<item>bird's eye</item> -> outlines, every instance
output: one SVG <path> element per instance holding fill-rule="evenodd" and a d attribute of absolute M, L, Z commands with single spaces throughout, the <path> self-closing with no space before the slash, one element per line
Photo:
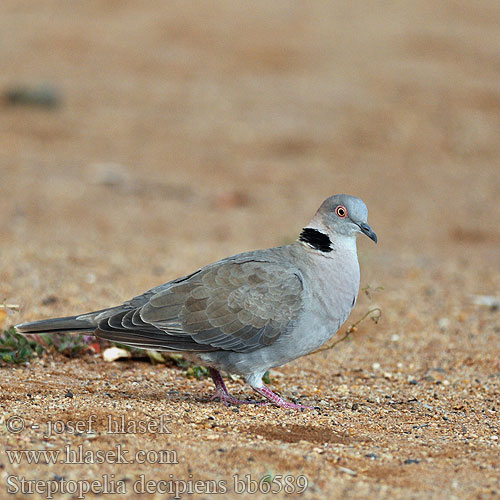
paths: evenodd
<path fill-rule="evenodd" d="M 335 212 L 338 217 L 342 218 L 346 218 L 347 216 L 347 210 L 344 206 L 340 205 L 336 207 Z"/>

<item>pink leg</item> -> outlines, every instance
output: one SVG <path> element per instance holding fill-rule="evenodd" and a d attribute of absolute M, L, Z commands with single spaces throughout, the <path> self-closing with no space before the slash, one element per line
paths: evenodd
<path fill-rule="evenodd" d="M 307 406 L 302 405 L 289 402 L 283 399 L 265 386 L 260 387 L 252 387 L 254 390 L 269 400 L 276 405 L 284 408 L 304 410 L 305 409 L 314 409 L 313 407 Z"/>
<path fill-rule="evenodd" d="M 215 384 L 216 388 L 215 394 L 209 399 L 212 400 L 219 399 L 226 407 L 230 404 L 236 405 L 245 404 L 259 404 L 257 405 L 267 404 L 267 402 L 258 402 L 251 400 L 240 400 L 232 396 L 229 392 L 219 371 L 214 368 L 209 367 L 209 371 L 212 378 Z"/>

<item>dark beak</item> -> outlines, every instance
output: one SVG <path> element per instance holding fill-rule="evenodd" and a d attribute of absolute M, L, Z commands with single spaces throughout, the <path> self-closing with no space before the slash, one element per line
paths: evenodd
<path fill-rule="evenodd" d="M 361 232 L 368 236 L 371 239 L 376 243 L 378 241 L 376 233 L 373 231 L 369 225 L 365 223 L 364 223 L 359 224 L 359 225 Z"/>

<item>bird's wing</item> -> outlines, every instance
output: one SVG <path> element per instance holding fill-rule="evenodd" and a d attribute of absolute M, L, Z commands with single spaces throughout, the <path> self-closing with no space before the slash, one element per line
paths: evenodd
<path fill-rule="evenodd" d="M 248 352 L 271 344 L 290 328 L 297 319 L 302 309 L 303 282 L 299 271 L 293 267 L 274 262 L 253 260 L 237 261 L 228 260 L 209 266 L 183 279 L 172 282 L 167 287 L 147 296 L 141 306 L 125 309 L 99 321 L 97 335 L 110 340 L 152 349 L 204 351 L 225 350 Z"/>

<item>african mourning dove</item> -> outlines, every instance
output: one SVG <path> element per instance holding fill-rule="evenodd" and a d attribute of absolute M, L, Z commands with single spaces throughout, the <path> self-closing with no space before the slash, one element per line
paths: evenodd
<path fill-rule="evenodd" d="M 226 404 L 244 403 L 229 394 L 219 370 L 243 376 L 254 390 L 278 406 L 299 409 L 308 407 L 286 401 L 263 385 L 262 377 L 268 369 L 279 366 L 315 350 L 329 340 L 347 319 L 356 302 L 360 278 L 356 246 L 356 236 L 362 232 L 377 243 L 377 237 L 367 223 L 367 207 L 361 199 L 341 194 L 327 198 L 295 242 L 288 245 L 238 254 L 206 266 L 190 274 L 154 288 L 118 306 L 76 316 L 51 319 L 16 325 L 17 331 L 24 334 L 44 332 L 79 332 L 92 333 L 100 338 L 139 348 L 186 353 L 208 367 L 216 387 L 214 397 Z"/>

